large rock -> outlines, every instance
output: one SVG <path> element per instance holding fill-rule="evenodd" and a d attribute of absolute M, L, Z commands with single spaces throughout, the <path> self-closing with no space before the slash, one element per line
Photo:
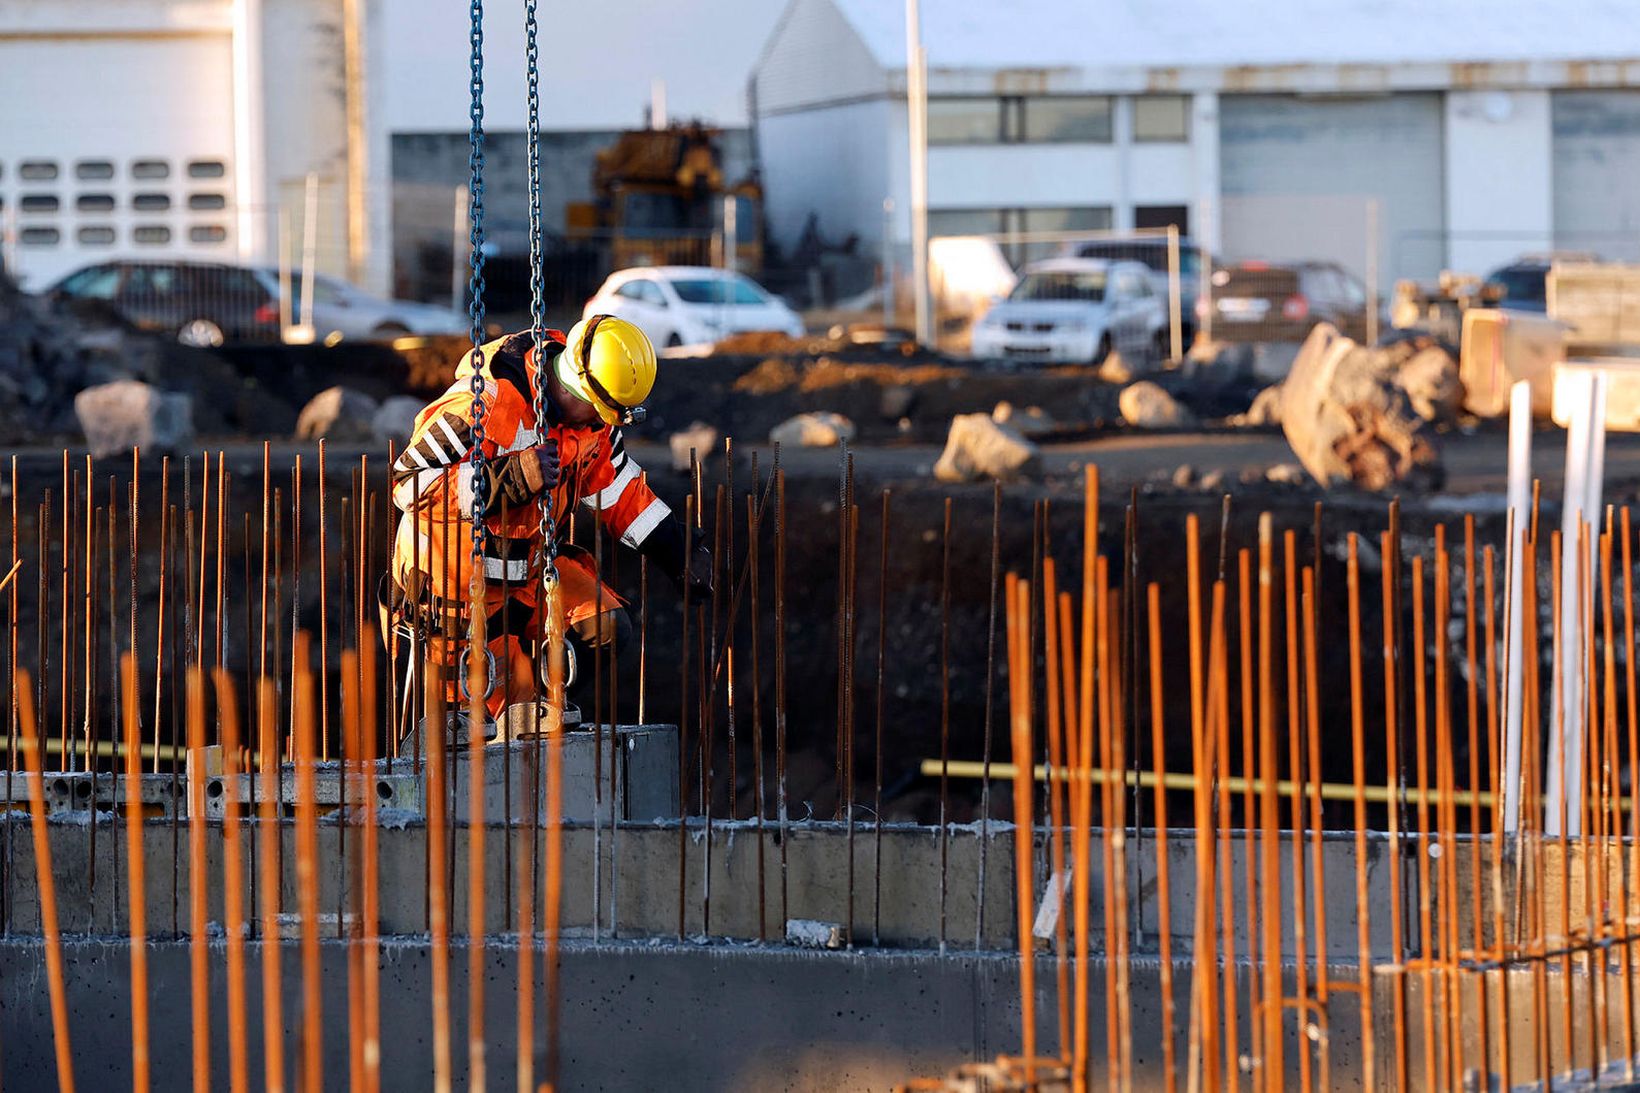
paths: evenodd
<path fill-rule="evenodd" d="M 857 432 L 852 421 L 840 414 L 827 411 L 800 413 L 770 430 L 769 438 L 771 442 L 786 447 L 833 447 L 852 442 Z"/>
<path fill-rule="evenodd" d="M 1125 388 L 1119 396 L 1118 404 L 1122 417 L 1128 424 L 1144 428 L 1180 428 L 1193 424 L 1194 416 L 1157 384 L 1149 381 L 1140 381 Z"/>
<path fill-rule="evenodd" d="M 1241 426 L 1271 426 L 1280 424 L 1282 394 L 1280 384 L 1263 388 L 1254 398 L 1247 411 L 1230 419 L 1230 424 Z"/>
<path fill-rule="evenodd" d="M 1325 322 L 1316 326 L 1302 347 L 1282 388 L 1280 412 L 1283 430 L 1299 462 L 1321 485 L 1352 483 L 1373 491 L 1401 483 L 1437 488 L 1443 477 L 1438 453 L 1430 437 L 1428 423 L 1415 411 L 1407 394 L 1396 380 L 1402 355 L 1359 345 Z"/>
<path fill-rule="evenodd" d="M 953 418 L 944 451 L 934 468 L 935 477 L 942 481 L 957 482 L 987 479 L 1010 480 L 1035 468 L 1040 459 L 1038 447 L 1009 424 L 998 422 L 984 413 L 957 415 Z"/>
<path fill-rule="evenodd" d="M 333 441 L 369 441 L 375 438 L 374 419 L 381 405 L 374 398 L 352 388 L 334 386 L 318 393 L 304 406 L 299 415 L 295 433 L 297 439 L 308 440 L 327 439 Z"/>
<path fill-rule="evenodd" d="M 1437 344 L 1430 344 L 1417 349 L 1399 368 L 1396 374 L 1396 382 L 1406 394 L 1413 410 L 1421 418 L 1432 423 L 1450 423 L 1457 418 L 1465 398 L 1465 387 L 1461 380 L 1458 361 L 1444 348 Z"/>
<path fill-rule="evenodd" d="M 176 452 L 190 446 L 193 437 L 192 400 L 188 395 L 162 391 L 140 381 L 122 380 L 86 388 L 74 396 L 74 411 L 92 454 L 99 457 L 128 452 L 133 446 L 154 453 Z"/>
<path fill-rule="evenodd" d="M 384 443 L 392 440 L 401 451 L 413 433 L 416 419 L 425 404 L 422 400 L 409 396 L 391 396 L 382 402 L 371 419 L 371 426 L 375 439 Z"/>
<path fill-rule="evenodd" d="M 710 425 L 696 420 L 686 429 L 669 436 L 670 462 L 673 471 L 685 473 L 691 469 L 692 461 L 702 464 L 718 444 L 718 431 Z"/>

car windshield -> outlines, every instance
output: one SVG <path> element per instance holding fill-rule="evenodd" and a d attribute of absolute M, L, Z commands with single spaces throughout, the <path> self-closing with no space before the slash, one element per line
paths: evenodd
<path fill-rule="evenodd" d="M 669 282 L 677 295 L 685 304 L 716 304 L 761 305 L 769 302 L 767 296 L 755 285 L 745 280 L 725 278 L 701 278 L 697 279 L 674 279 Z"/>
<path fill-rule="evenodd" d="M 1024 301 L 1060 300 L 1098 302 L 1104 299 L 1107 278 L 1104 271 L 1045 271 L 1026 274 L 1009 295 L 1009 300 Z"/>
<path fill-rule="evenodd" d="M 1504 288 L 1504 300 L 1546 302 L 1546 270 L 1541 268 L 1517 267 L 1501 270 L 1493 274 L 1489 281 Z"/>

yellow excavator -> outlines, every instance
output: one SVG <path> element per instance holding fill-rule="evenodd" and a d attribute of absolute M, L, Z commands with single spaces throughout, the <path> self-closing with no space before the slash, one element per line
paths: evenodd
<path fill-rule="evenodd" d="M 722 163 L 721 131 L 694 122 L 655 129 L 624 131 L 613 145 L 598 152 L 593 173 L 594 201 L 568 203 L 565 216 L 566 235 L 569 240 L 608 244 L 612 269 L 649 265 L 723 265 L 725 239 L 733 235 L 736 269 L 756 272 L 763 265 L 762 188 L 754 177 L 726 184 Z"/>

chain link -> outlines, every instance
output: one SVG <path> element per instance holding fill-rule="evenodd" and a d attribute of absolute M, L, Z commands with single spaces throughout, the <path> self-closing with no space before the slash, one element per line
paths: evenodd
<path fill-rule="evenodd" d="M 487 499 L 487 480 L 485 472 L 485 381 L 482 348 L 485 334 L 484 215 L 483 1 L 470 0 L 470 151 L 469 158 L 470 258 L 469 305 L 473 362 L 471 389 L 472 448 L 470 453 L 472 480 L 468 658 L 471 672 L 484 637 L 485 606 L 482 600 L 483 579 L 482 558 L 486 529 L 484 517 Z M 488 684 L 486 695 L 495 688 L 496 664 L 488 648 L 484 648 Z"/>
<path fill-rule="evenodd" d="M 537 432 L 544 442 L 547 432 L 546 392 L 548 381 L 543 353 L 545 341 L 544 253 L 539 125 L 539 65 L 537 0 L 525 0 L 528 103 L 527 131 L 529 186 L 529 228 L 532 350 L 536 368 L 533 408 Z M 556 541 L 553 512 L 553 495 L 550 489 L 542 493 L 539 532 L 543 550 L 542 585 L 543 603 L 550 587 L 556 580 Z"/>

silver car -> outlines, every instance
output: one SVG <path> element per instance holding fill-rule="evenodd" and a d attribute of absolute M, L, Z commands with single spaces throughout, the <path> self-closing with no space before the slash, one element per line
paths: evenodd
<path fill-rule="evenodd" d="M 466 332 L 469 327 L 469 316 L 445 306 L 376 297 L 341 279 L 322 274 L 314 275 L 312 299 L 313 322 L 309 324 L 302 313 L 303 280 L 299 272 L 291 275 L 290 320 L 297 339 L 331 344 L 340 340 L 386 340 L 407 335 L 422 335 Z M 280 294 L 280 280 L 278 270 L 259 269 L 258 277 L 277 300 Z"/>
<path fill-rule="evenodd" d="M 1114 350 L 1132 361 L 1159 352 L 1167 320 L 1163 298 L 1157 295 L 1145 266 L 1140 262 L 1081 258 L 1058 258 L 1027 264 L 1011 294 L 995 302 L 971 330 L 971 353 L 975 358 L 1058 363 L 1098 363 Z"/>

